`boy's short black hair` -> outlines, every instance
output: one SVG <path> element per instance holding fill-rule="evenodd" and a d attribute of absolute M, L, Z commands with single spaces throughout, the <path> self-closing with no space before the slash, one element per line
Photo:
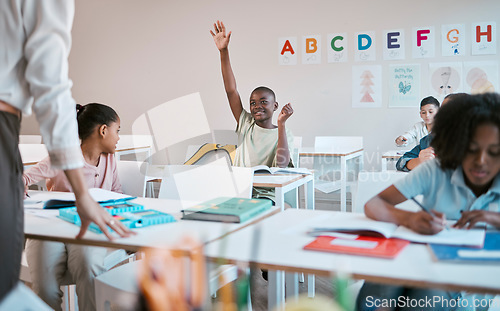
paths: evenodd
<path fill-rule="evenodd" d="M 422 100 L 420 104 L 420 108 L 421 108 L 426 105 L 431 104 L 437 107 L 438 108 L 440 107 L 440 103 L 439 102 L 436 98 L 432 96 L 428 96 L 423 99 Z"/>
<path fill-rule="evenodd" d="M 440 163 L 441 169 L 456 169 L 462 162 L 465 156 L 471 140 L 478 126 L 484 124 L 491 124 L 495 126 L 500 130 L 500 95 L 496 93 L 488 93 L 486 94 L 474 95 L 462 94 L 450 98 L 450 102 L 442 107 L 436 115 L 432 132 L 433 136 L 431 144 Z"/>
<path fill-rule="evenodd" d="M 256 88 L 252 91 L 251 95 L 252 94 L 257 91 L 260 91 L 270 93 L 272 96 L 275 103 L 276 101 L 276 96 L 274 92 L 274 91 L 267 87 L 263 86 L 260 86 Z"/>

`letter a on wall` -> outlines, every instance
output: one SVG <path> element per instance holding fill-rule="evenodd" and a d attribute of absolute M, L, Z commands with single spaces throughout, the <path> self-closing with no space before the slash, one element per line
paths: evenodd
<path fill-rule="evenodd" d="M 496 49 L 497 42 L 496 27 L 496 22 L 484 22 L 482 23 L 473 23 L 471 31 L 471 49 L 472 47 L 471 54 L 474 55 L 491 55 L 497 54 Z"/>
<path fill-rule="evenodd" d="M 302 39 L 302 64 L 321 64 L 321 35 L 311 35 L 309 36 L 304 36 Z"/>
<path fill-rule="evenodd" d="M 297 37 L 282 37 L 278 39 L 278 57 L 279 65 L 297 65 Z"/>

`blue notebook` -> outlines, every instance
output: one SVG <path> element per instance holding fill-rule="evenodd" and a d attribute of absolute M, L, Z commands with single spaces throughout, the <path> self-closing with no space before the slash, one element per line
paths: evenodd
<path fill-rule="evenodd" d="M 500 232 L 486 232 L 484 244 L 482 248 L 463 247 L 447 245 L 429 244 L 429 247 L 435 259 L 440 261 L 463 262 L 500 263 Z"/>

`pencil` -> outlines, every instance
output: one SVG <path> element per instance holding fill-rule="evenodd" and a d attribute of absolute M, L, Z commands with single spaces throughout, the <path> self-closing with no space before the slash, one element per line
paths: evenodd
<path fill-rule="evenodd" d="M 434 215 L 430 210 L 425 207 L 413 197 L 412 200 L 413 201 L 425 212 L 431 215 Z M 447 224 L 445 222 L 445 229 L 448 230 L 449 228 Z"/>

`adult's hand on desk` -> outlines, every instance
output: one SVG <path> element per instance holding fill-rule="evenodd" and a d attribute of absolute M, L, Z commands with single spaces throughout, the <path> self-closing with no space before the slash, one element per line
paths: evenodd
<path fill-rule="evenodd" d="M 500 229 L 500 213 L 496 212 L 481 210 L 475 210 L 462 213 L 462 217 L 455 223 L 453 227 L 460 228 L 465 228 L 470 229 L 474 227 L 478 222 L 484 222 L 494 226 Z"/>
<path fill-rule="evenodd" d="M 76 238 L 78 239 L 83 237 L 91 222 L 96 223 L 109 240 L 113 240 L 113 237 L 107 228 L 108 226 L 120 236 L 125 237 L 136 234 L 127 228 L 119 221 L 115 221 L 113 217 L 102 208 L 88 193 L 77 197 L 76 201 L 77 211 L 81 220 L 81 228 Z"/>
<path fill-rule="evenodd" d="M 445 228 L 446 220 L 445 215 L 436 211 L 432 211 L 433 215 L 430 214 L 424 211 L 419 211 L 411 214 L 406 223 L 405 226 L 414 231 L 421 234 L 431 235 L 436 234 L 441 231 Z"/>
<path fill-rule="evenodd" d="M 126 237 L 134 233 L 127 228 L 120 222 L 114 220 L 113 216 L 106 212 L 90 195 L 81 169 L 77 168 L 78 169 L 64 170 L 65 174 L 72 187 L 75 197 L 75 202 L 81 221 L 81 226 L 80 231 L 76 237 L 78 239 L 83 237 L 91 222 L 96 223 L 101 230 L 107 237 L 108 239 L 113 240 L 113 237 L 108 230 L 107 225 L 121 237 Z"/>

